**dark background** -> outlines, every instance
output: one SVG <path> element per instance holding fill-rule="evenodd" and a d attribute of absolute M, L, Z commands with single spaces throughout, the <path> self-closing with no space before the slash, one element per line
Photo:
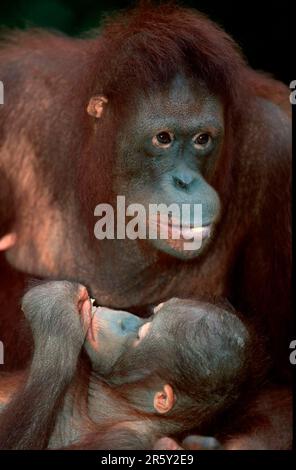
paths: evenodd
<path fill-rule="evenodd" d="M 250 64 L 255 68 L 269 72 L 277 78 L 282 80 L 288 84 L 294 78 L 291 74 L 290 56 L 292 60 L 292 39 L 291 35 L 294 13 L 291 6 L 294 1 L 280 0 L 276 2 L 259 0 L 255 1 L 225 0 L 218 1 L 208 0 L 189 0 L 178 3 L 198 9 L 220 24 L 227 32 L 231 34 L 240 45 Z M 80 35 L 84 32 L 99 25 L 101 19 L 106 13 L 132 5 L 133 1 L 107 0 L 0 0 L 0 26 L 17 27 L 37 26 L 56 29 L 71 35 Z"/>

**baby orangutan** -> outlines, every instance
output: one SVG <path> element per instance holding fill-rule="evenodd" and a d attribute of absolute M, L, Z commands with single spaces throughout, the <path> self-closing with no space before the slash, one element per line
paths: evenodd
<path fill-rule="evenodd" d="M 130 313 L 102 307 L 93 307 L 86 288 L 79 284 L 63 281 L 52 281 L 34 287 L 25 294 L 22 304 L 23 311 L 30 324 L 34 339 L 34 352 L 29 369 L 22 377 L 2 376 L 0 384 L 0 402 L 2 409 L 0 416 L 0 449 L 37 449 L 56 448 L 79 449 L 152 449 L 155 441 L 163 436 L 176 436 L 193 429 L 199 433 L 206 425 L 231 407 L 239 396 L 248 376 L 253 350 L 251 335 L 239 318 L 224 307 L 200 301 L 172 299 L 156 307 L 152 316 L 145 320 Z M 82 356 L 83 368 L 79 367 L 82 348 L 86 351 L 88 358 Z M 85 360 L 90 363 L 89 371 L 86 375 Z"/>

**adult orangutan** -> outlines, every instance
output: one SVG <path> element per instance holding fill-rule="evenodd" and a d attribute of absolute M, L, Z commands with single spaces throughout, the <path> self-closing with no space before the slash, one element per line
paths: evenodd
<path fill-rule="evenodd" d="M 227 297 L 235 307 L 249 317 L 266 336 L 266 345 L 273 358 L 275 379 L 280 380 L 287 376 L 288 362 L 287 346 L 291 326 L 290 287 L 290 146 L 290 123 L 288 109 L 288 91 L 284 85 L 249 68 L 234 43 L 227 34 L 199 13 L 170 5 L 150 6 L 146 4 L 110 20 L 97 38 L 89 39 L 73 39 L 40 31 L 12 33 L 4 38 L 0 52 L 0 78 L 4 83 L 5 103 L 0 109 L 0 172 L 6 182 L 1 191 L 0 249 L 7 250 L 1 262 L 1 338 L 5 345 L 7 366 L 26 358 L 24 346 L 19 333 L 18 317 L 9 306 L 23 287 L 23 278 L 16 270 L 42 277 L 75 280 L 85 284 L 100 305 L 143 312 L 148 304 L 156 304 L 171 297 L 194 298 L 207 294 Z M 115 205 L 117 195 L 125 196 L 127 204 L 141 203 L 147 208 L 150 203 L 202 204 L 202 244 L 197 250 L 184 251 L 184 240 L 114 239 L 97 240 L 94 234 L 94 208 L 103 201 Z M 183 225 L 185 232 L 196 227 L 190 213 Z M 173 219 L 171 226 L 180 222 Z"/>

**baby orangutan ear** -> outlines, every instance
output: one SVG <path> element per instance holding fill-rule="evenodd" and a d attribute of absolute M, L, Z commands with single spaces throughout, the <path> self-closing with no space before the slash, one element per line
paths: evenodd
<path fill-rule="evenodd" d="M 175 397 L 173 389 L 169 384 L 164 385 L 164 386 L 162 391 L 156 393 L 154 397 L 154 402 L 153 402 L 155 410 L 160 414 L 164 414 L 168 412 L 173 408 L 175 401 Z"/>
<path fill-rule="evenodd" d="M 104 95 L 96 95 L 91 98 L 88 104 L 87 109 L 88 114 L 92 116 L 92 117 L 99 118 L 102 116 L 103 110 L 104 105 L 107 104 L 108 100 Z"/>

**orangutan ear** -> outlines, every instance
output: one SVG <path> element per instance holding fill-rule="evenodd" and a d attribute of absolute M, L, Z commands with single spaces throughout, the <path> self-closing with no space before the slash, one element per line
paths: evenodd
<path fill-rule="evenodd" d="M 166 384 L 161 391 L 155 393 L 154 398 L 153 404 L 156 411 L 161 414 L 164 414 L 168 412 L 173 408 L 175 401 L 175 397 L 173 389 L 169 384 Z"/>
<path fill-rule="evenodd" d="M 96 118 L 100 118 L 102 116 L 104 105 L 108 103 L 108 99 L 103 95 L 96 95 L 91 98 L 89 102 L 87 107 L 87 111 L 89 115 Z"/>

